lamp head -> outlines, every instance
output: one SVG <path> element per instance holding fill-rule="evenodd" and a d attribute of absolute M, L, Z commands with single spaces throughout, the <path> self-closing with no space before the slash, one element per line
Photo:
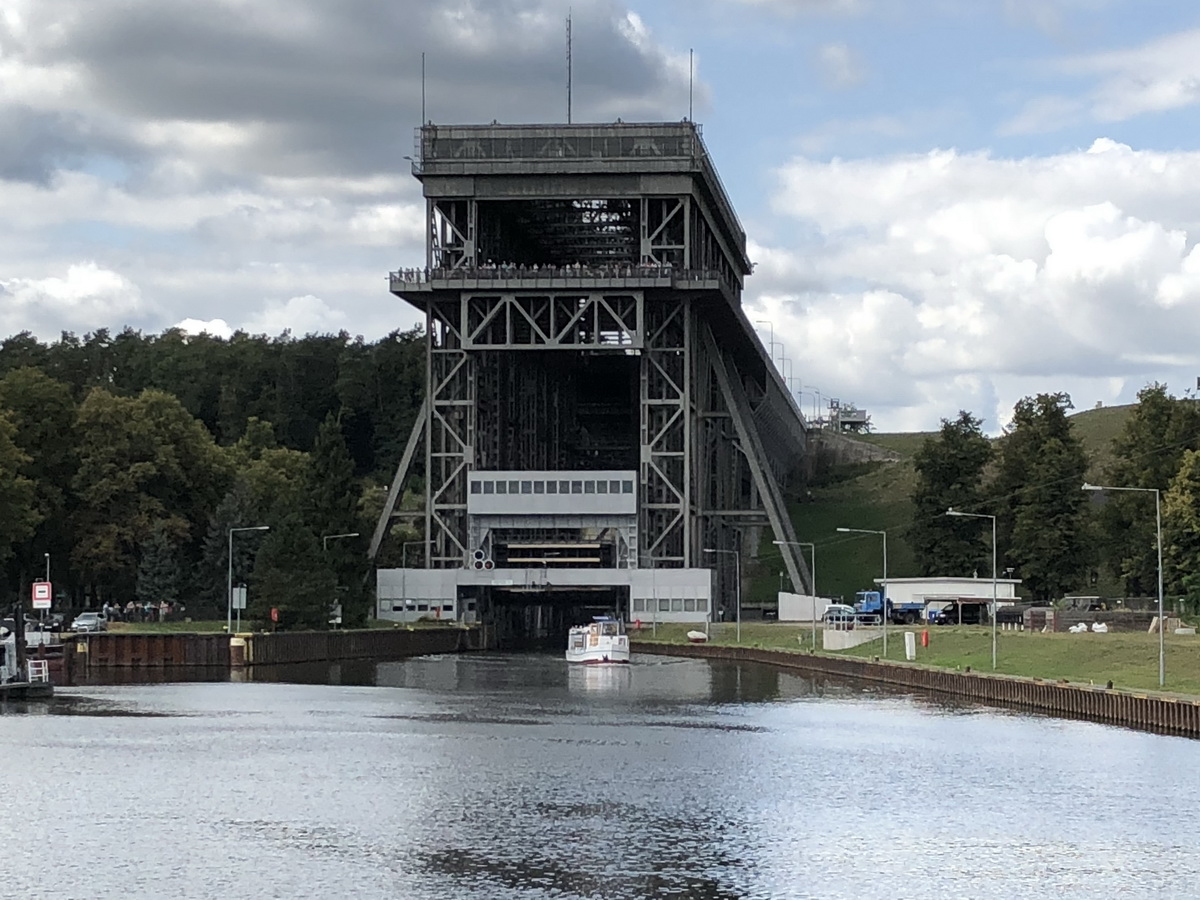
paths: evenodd
<path fill-rule="evenodd" d="M 1081 490 L 1090 491 L 1100 491 L 1104 489 L 1103 487 L 1089 483 L 1085 482 L 1082 486 Z"/>

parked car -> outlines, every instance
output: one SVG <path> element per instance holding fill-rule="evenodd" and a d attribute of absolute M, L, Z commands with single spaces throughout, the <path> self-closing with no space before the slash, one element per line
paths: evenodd
<path fill-rule="evenodd" d="M 107 621 L 102 613 L 91 611 L 86 611 L 79 614 L 72 623 L 71 630 L 78 633 L 95 632 L 105 631 L 107 628 Z"/>
<path fill-rule="evenodd" d="M 981 603 L 962 603 L 960 604 L 951 604 L 936 613 L 931 620 L 933 624 L 942 625 L 979 625 L 989 622 L 987 604 Z"/>
<path fill-rule="evenodd" d="M 844 604 L 832 604 L 826 607 L 822 615 L 822 622 L 829 625 L 853 625 L 857 618 L 857 611 L 851 606 Z"/>

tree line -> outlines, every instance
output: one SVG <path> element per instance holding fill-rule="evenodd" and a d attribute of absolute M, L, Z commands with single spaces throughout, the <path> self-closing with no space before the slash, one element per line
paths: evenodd
<path fill-rule="evenodd" d="M 1183 598 L 1186 608 L 1200 610 L 1200 416 L 1200 401 L 1172 396 L 1165 385 L 1152 384 L 1138 393 L 1138 402 L 1112 442 L 1112 459 L 1092 476 L 1103 486 L 1126 490 L 1091 492 L 1082 489 L 1089 476 L 1089 460 L 1068 413 L 1072 406 L 1067 393 L 1041 394 L 1018 401 L 1007 434 L 993 442 L 982 433 L 981 420 L 964 410 L 953 420 L 943 420 L 939 434 L 926 440 L 914 459 L 918 479 L 913 494 L 915 510 L 910 537 L 922 574 L 968 576 L 991 571 L 991 533 L 988 519 L 945 516 L 947 509 L 996 517 L 998 569 L 1020 579 L 1033 600 L 1048 603 L 1071 592 L 1087 593 L 1102 570 L 1118 579 L 1126 596 L 1156 596 L 1159 574 L 1154 490 L 1161 498 L 1164 585 L 1167 596 Z"/>
<path fill-rule="evenodd" d="M 43 575 L 48 554 L 58 605 L 70 610 L 128 601 L 185 602 L 193 618 L 225 615 L 230 529 L 266 525 L 268 530 L 233 533 L 234 583 L 248 583 L 252 620 L 277 607 L 289 625 L 323 627 L 334 599 L 340 600 L 347 625 L 362 622 L 368 611 L 365 547 L 421 401 L 424 381 L 423 335 L 416 329 L 369 342 L 348 335 L 258 336 L 238 333 L 227 339 L 172 330 L 154 336 L 127 329 L 114 337 L 105 331 L 44 344 L 25 332 L 0 342 L 0 564 L 6 571 L 3 606 L 8 607 Z"/>

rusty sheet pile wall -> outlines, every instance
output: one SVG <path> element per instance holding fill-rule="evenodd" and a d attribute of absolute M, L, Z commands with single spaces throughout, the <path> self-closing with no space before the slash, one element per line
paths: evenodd
<path fill-rule="evenodd" d="M 1200 701 L 1112 689 L 1096 686 L 1009 676 L 930 669 L 905 664 L 767 650 L 706 645 L 666 645 L 641 642 L 633 645 L 634 652 L 763 663 L 818 674 L 855 678 L 901 687 L 937 692 L 987 704 L 1033 710 L 1067 718 L 1077 718 L 1145 730 L 1200 737 Z"/>

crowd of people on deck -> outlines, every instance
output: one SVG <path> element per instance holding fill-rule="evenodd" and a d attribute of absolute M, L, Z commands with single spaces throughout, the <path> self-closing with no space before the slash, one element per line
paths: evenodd
<path fill-rule="evenodd" d="M 465 278 L 485 279 L 492 278 L 530 278 L 534 279 L 561 278 L 670 278 L 678 271 L 669 263 L 659 264 L 637 264 L 622 262 L 587 264 L 578 262 L 561 266 L 504 262 L 496 263 L 490 260 L 481 265 L 466 265 L 455 268 L 407 268 L 393 273 L 393 279 L 413 283 L 425 283 L 432 279 Z M 687 275 L 694 278 L 716 278 L 718 273 L 687 271 Z"/>

